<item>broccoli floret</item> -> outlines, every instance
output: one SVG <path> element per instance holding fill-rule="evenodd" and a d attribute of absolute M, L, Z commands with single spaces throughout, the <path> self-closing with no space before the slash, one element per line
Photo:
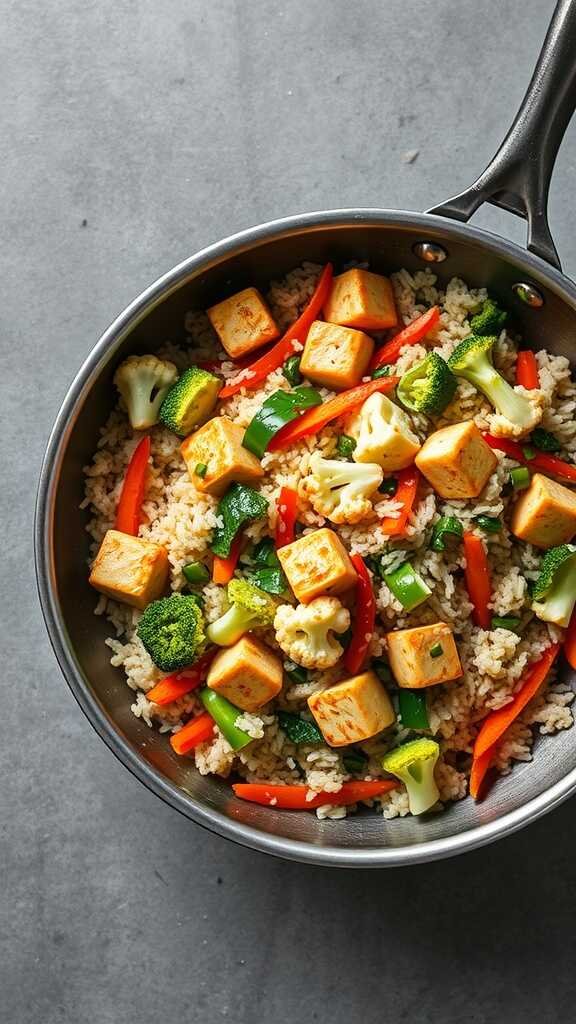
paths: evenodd
<path fill-rule="evenodd" d="M 160 407 L 169 389 L 179 375 L 176 367 L 172 362 L 158 359 L 155 355 L 129 356 L 117 369 L 114 376 L 114 382 L 125 403 L 132 428 L 136 430 L 143 430 L 155 425 L 158 421 Z"/>
<path fill-rule="evenodd" d="M 427 357 L 409 370 L 401 379 L 397 388 L 397 397 L 404 406 L 411 410 L 429 415 L 438 415 L 446 408 L 453 398 L 457 388 L 457 380 L 442 357 L 435 352 L 431 352 Z"/>
<path fill-rule="evenodd" d="M 349 463 L 337 460 L 323 459 L 319 452 L 314 452 L 310 459 L 309 466 L 310 473 L 303 482 L 304 489 L 317 513 L 324 516 L 334 523 L 339 524 L 347 523 L 354 524 L 372 515 L 373 507 L 369 497 L 376 492 L 383 479 L 383 473 L 381 467 L 375 463 Z"/>
<path fill-rule="evenodd" d="M 205 647 L 204 618 L 195 598 L 190 595 L 174 595 L 151 602 L 144 612 L 137 628 L 137 634 L 153 661 L 162 671 L 173 672 L 193 664 Z"/>
<path fill-rule="evenodd" d="M 500 307 L 494 299 L 488 298 L 483 303 L 480 311 L 471 318 L 470 325 L 473 334 L 481 336 L 488 335 L 497 335 L 504 327 L 508 318 L 508 313 Z"/>
<path fill-rule="evenodd" d="M 160 408 L 159 416 L 162 423 L 176 434 L 183 437 L 207 420 L 214 408 L 222 383 L 214 374 L 197 367 L 187 369 L 169 391 Z"/>
<path fill-rule="evenodd" d="M 492 358 L 492 350 L 497 338 L 493 336 L 481 336 L 471 335 L 458 345 L 448 360 L 448 365 L 454 374 L 468 381 L 484 394 L 499 413 L 513 424 L 525 431 L 532 429 L 539 421 L 542 413 L 524 395 L 510 386 L 493 365 Z"/>
<path fill-rule="evenodd" d="M 214 533 L 211 547 L 214 554 L 226 559 L 230 554 L 232 544 L 239 531 L 244 524 L 262 517 L 267 513 L 268 501 L 253 489 L 246 485 L 234 483 L 227 491 L 218 503 L 217 514 L 222 520 L 222 526 L 217 527 Z"/>
<path fill-rule="evenodd" d="M 532 596 L 533 598 L 532 609 L 539 618 L 564 628 L 568 626 L 576 603 L 576 546 L 569 543 L 547 550 L 542 560 L 539 575 L 533 588 Z"/>
<path fill-rule="evenodd" d="M 227 593 L 231 606 L 225 614 L 207 627 L 207 636 L 210 641 L 220 646 L 232 646 L 247 631 L 258 627 L 263 628 L 272 626 L 278 605 L 274 599 L 245 579 L 234 579 L 228 584 Z"/>
<path fill-rule="evenodd" d="M 420 738 L 399 747 L 386 754 L 382 761 L 383 769 L 400 779 L 406 785 L 410 812 L 415 815 L 423 813 L 431 808 L 440 797 L 434 774 L 435 767 L 440 751 L 439 744 L 429 738 Z"/>

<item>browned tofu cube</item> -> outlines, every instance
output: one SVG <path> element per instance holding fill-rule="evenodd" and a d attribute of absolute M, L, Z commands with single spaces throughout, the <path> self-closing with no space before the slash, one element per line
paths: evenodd
<path fill-rule="evenodd" d="M 314 694 L 308 698 L 308 705 L 327 743 L 331 746 L 338 747 L 366 740 L 392 725 L 395 721 L 395 715 L 389 696 L 373 671 L 367 671 Z"/>
<path fill-rule="evenodd" d="M 207 314 L 225 350 L 234 360 L 276 339 L 280 333 L 264 299 L 256 288 L 250 287 L 239 292 L 208 309 Z"/>
<path fill-rule="evenodd" d="M 191 480 L 199 491 L 214 495 L 221 495 L 234 482 L 249 484 L 262 479 L 264 472 L 258 459 L 242 445 L 245 430 L 226 417 L 218 416 L 210 420 L 198 430 L 185 439 L 181 446 L 181 451 Z M 207 467 L 205 475 L 201 476 L 196 473 L 198 465 Z"/>
<path fill-rule="evenodd" d="M 429 436 L 415 458 L 415 462 L 419 470 L 441 497 L 448 499 L 464 499 L 477 497 L 483 489 L 498 463 L 497 457 L 484 439 L 478 427 L 471 420 L 442 428 Z"/>
<path fill-rule="evenodd" d="M 93 587 L 109 597 L 142 610 L 151 602 L 161 596 L 166 586 L 169 567 L 167 551 L 162 545 L 111 529 L 105 535 L 93 564 L 89 580 Z"/>
<path fill-rule="evenodd" d="M 335 532 L 327 528 L 322 528 L 278 549 L 278 556 L 291 588 L 299 601 L 306 604 L 319 595 L 340 593 L 356 585 L 357 575 L 347 551 Z"/>
<path fill-rule="evenodd" d="M 535 473 L 528 488 L 519 497 L 514 508 L 511 524 L 512 532 L 519 538 L 540 548 L 554 547 L 570 541 L 576 533 L 576 493 L 563 485 L 558 483 L 539 473 Z"/>
<path fill-rule="evenodd" d="M 359 384 L 367 369 L 374 349 L 374 341 L 364 332 L 316 320 L 311 326 L 306 341 L 300 364 L 300 372 L 312 382 L 334 390 L 347 389 Z"/>
<path fill-rule="evenodd" d="M 221 650 L 214 659 L 210 667 L 207 678 L 207 686 L 222 695 L 241 710 L 249 712 L 255 711 L 277 696 L 282 687 L 283 677 L 282 661 L 268 647 L 248 633 L 232 646 Z"/>
<path fill-rule="evenodd" d="M 396 326 L 398 320 L 391 283 L 386 277 L 361 269 L 352 269 L 333 279 L 332 287 L 324 309 L 324 316 L 329 322 L 365 330 L 381 330 Z"/>
<path fill-rule="evenodd" d="M 386 638 L 390 665 L 396 681 L 401 688 L 419 689 L 455 679 L 462 675 L 462 668 L 451 628 L 445 623 L 439 622 L 431 625 L 399 630 L 388 633 Z"/>

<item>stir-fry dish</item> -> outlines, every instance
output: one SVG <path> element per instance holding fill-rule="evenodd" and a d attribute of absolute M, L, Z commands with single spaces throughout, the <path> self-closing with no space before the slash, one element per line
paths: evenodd
<path fill-rule="evenodd" d="M 509 773 L 515 761 L 531 761 L 536 733 L 552 733 L 572 725 L 572 689 L 557 676 L 560 657 L 576 668 L 576 388 L 567 359 L 527 347 L 498 299 L 455 278 L 442 290 L 430 270 L 384 275 L 372 267 L 304 264 L 264 291 L 249 286 L 186 318 L 187 345 L 163 344 L 155 354 L 134 354 L 119 365 L 113 378 L 118 399 L 85 477 L 93 549 L 89 583 L 101 594 L 95 613 L 107 616 L 117 635 L 106 640 L 134 695 L 132 713 L 166 734 L 176 757 L 187 758 L 191 769 L 229 779 L 236 796 L 268 807 L 306 811 L 335 819 L 366 803 L 386 818 L 441 810 L 448 801 L 482 797 L 498 774 Z"/>

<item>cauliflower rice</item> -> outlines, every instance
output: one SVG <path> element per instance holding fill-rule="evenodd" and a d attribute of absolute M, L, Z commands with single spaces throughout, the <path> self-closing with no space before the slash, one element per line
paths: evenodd
<path fill-rule="evenodd" d="M 478 726 L 487 713 L 508 703 L 521 684 L 524 671 L 560 633 L 556 628 L 533 618 L 522 636 L 501 628 L 485 631 L 474 626 L 463 574 L 462 546 L 441 554 L 428 549 L 431 526 L 442 515 L 453 513 L 470 529 L 477 514 L 501 517 L 510 499 L 504 488 L 510 463 L 500 452 L 498 467 L 477 500 L 450 502 L 441 499 L 424 481 L 404 539 L 392 542 L 374 522 L 334 527 L 350 553 L 365 556 L 383 552 L 388 570 L 409 559 L 433 592 L 428 601 L 407 614 L 383 581 L 374 579 L 378 615 L 370 654 L 382 655 L 386 631 L 444 620 L 455 630 L 463 671 L 461 679 L 428 688 L 431 733 L 442 749 L 435 775 L 443 802 L 459 800 L 467 795 L 471 753 Z M 327 745 L 294 745 L 280 729 L 275 709 L 309 712 L 306 698 L 347 675 L 339 663 L 326 671 L 310 671 L 307 683 L 286 682 L 277 700 L 254 714 L 243 713 L 237 723 L 254 741 L 236 754 L 217 728 L 213 739 L 198 746 L 190 757 L 190 770 L 276 784 L 305 784 L 311 796 L 326 793 L 326 805 L 317 809 L 318 817 L 344 817 L 348 809 L 338 806 L 337 794 L 348 775 L 340 751 Z M 183 565 L 205 554 L 218 521 L 216 498 L 199 492 L 191 481 L 179 451 L 180 439 L 159 425 L 151 432 L 152 456 L 139 536 L 164 545 L 169 555 L 171 591 L 184 589 Z M 135 632 L 141 612 L 101 596 L 94 611 L 107 617 L 116 636 L 108 638 L 112 664 L 122 669 L 133 695 L 132 712 L 162 732 L 176 732 L 189 717 L 203 710 L 195 691 L 162 708 L 149 701 L 145 695 L 165 673 L 156 668 Z M 442 309 L 434 347 L 445 358 L 470 331 L 467 316 L 487 295 L 454 277 L 443 292 L 429 269 L 413 273 L 403 270 L 391 276 L 400 320 L 406 324 L 435 303 Z M 87 527 L 95 554 L 106 531 L 112 527 L 126 467 L 138 440 L 120 403 L 104 426 L 93 461 L 86 468 L 85 506 L 90 517 Z M 268 518 L 251 523 L 244 532 L 252 542 L 274 532 L 276 502 L 282 485 L 298 490 L 298 521 L 309 531 L 328 524 L 311 506 L 305 482 L 312 452 L 334 455 L 337 430 L 334 425 L 284 451 L 266 453 L 262 461 L 266 476 L 255 487 L 269 502 Z M 548 683 L 506 733 L 497 753 L 496 768 L 507 774 L 516 761 L 530 761 L 536 732 L 552 733 L 572 726 L 572 691 L 552 674 Z M 500 533 L 485 535 L 493 581 L 492 610 L 499 617 L 516 613 L 525 604 L 527 580 L 536 576 L 540 555 L 529 546 L 519 544 L 504 525 Z M 541 425 L 555 434 L 567 452 L 576 453 L 576 388 L 567 359 L 542 351 L 537 354 L 544 411 Z M 238 372 L 223 352 L 205 314 L 193 312 L 186 319 L 189 349 L 165 344 L 157 354 L 173 361 L 180 371 L 197 360 L 221 358 L 224 377 L 231 378 Z M 294 321 L 314 290 L 320 268 L 306 263 L 271 286 L 267 299 L 281 330 Z M 503 426 L 483 397 L 470 385 L 460 380 L 455 398 L 436 423 L 436 427 L 473 418 L 480 428 L 499 434 Z M 278 369 L 256 391 L 243 391 L 219 405 L 219 411 L 245 428 L 268 394 L 290 386 Z M 382 755 L 407 735 L 398 725 L 361 745 L 369 758 L 362 778 L 380 779 Z M 495 366 L 512 381 L 518 345 L 504 330 L 495 351 Z M 408 814 L 406 790 L 399 788 L 372 802 L 386 819 Z M 214 621 L 226 608 L 225 590 L 209 582 L 203 589 L 206 621 Z M 393 372 L 403 374 L 432 348 L 418 344 L 403 349 Z M 398 515 L 398 502 L 383 496 L 377 505 L 378 517 Z M 417 414 L 412 417 L 414 430 L 422 436 L 425 422 Z"/>

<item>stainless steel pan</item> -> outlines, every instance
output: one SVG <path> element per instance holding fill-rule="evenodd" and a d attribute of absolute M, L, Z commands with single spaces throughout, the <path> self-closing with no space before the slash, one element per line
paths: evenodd
<path fill-rule="evenodd" d="M 427 213 L 363 209 L 327 211 L 290 217 L 244 231 L 201 251 L 168 272 L 135 299 L 100 338 L 71 386 L 52 430 L 41 474 L 35 530 L 38 587 L 47 627 L 59 663 L 78 704 L 112 751 L 147 787 L 198 824 L 252 848 L 285 857 L 328 865 L 377 867 L 414 863 L 455 854 L 507 835 L 554 807 L 576 790 L 576 729 L 537 743 L 535 763 L 516 767 L 511 776 L 499 780 L 483 804 L 465 800 L 430 820 L 408 819 L 385 822 L 380 815 L 359 814 L 342 821 L 318 821 L 314 815 L 269 810 L 235 800 L 227 783 L 198 775 L 188 762 L 173 755 L 166 739 L 132 716 L 129 696 L 120 672 L 110 667 L 105 646 L 106 624 L 93 616 L 94 596 L 87 583 L 85 516 L 79 510 L 83 487 L 82 468 L 89 459 L 115 394 L 110 381 L 117 363 L 130 352 L 153 349 L 159 338 L 182 339 L 184 311 L 208 306 L 229 291 L 253 283 L 261 285 L 305 260 L 344 262 L 360 258 L 384 273 L 403 267 L 418 269 L 428 260 L 444 282 L 455 273 L 476 286 L 487 286 L 512 312 L 525 338 L 556 353 L 573 356 L 576 331 L 576 286 L 563 275 L 547 222 L 547 194 L 557 150 L 576 103 L 576 0 L 560 0 L 530 85 L 512 128 L 492 163 L 470 189 Z M 462 224 L 486 200 L 527 219 L 528 251 L 496 235 Z"/>

